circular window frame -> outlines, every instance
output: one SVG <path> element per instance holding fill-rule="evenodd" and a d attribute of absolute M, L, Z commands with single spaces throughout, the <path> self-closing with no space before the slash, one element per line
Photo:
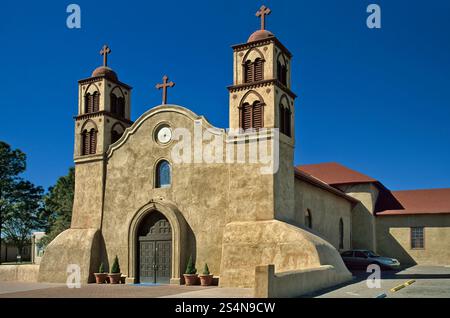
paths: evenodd
<path fill-rule="evenodd" d="M 173 130 L 169 122 L 165 121 L 161 122 L 159 122 L 155 127 L 153 131 L 152 137 L 154 142 L 160 146 L 162 147 L 166 147 L 170 145 L 173 141 Z M 172 138 L 167 143 L 163 143 L 158 140 L 158 134 L 161 129 L 165 128 L 165 127 L 169 128 L 171 130 L 172 134 Z"/>

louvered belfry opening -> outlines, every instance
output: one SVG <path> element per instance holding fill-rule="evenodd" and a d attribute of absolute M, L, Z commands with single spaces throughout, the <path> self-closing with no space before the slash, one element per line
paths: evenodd
<path fill-rule="evenodd" d="M 90 131 L 90 141 L 89 150 L 89 154 L 94 154 L 96 153 L 97 141 L 97 132 L 93 127 Z"/>
<path fill-rule="evenodd" d="M 82 138 L 81 143 L 82 141 L 81 150 L 81 154 L 84 155 L 94 154 L 96 153 L 97 143 L 97 130 L 93 128 L 89 131 L 85 130 L 82 133 Z"/>
<path fill-rule="evenodd" d="M 110 107 L 111 113 L 117 113 L 118 109 L 117 111 L 118 107 L 117 107 L 118 102 L 117 98 L 115 94 L 111 93 L 110 96 Z"/>
<path fill-rule="evenodd" d="M 254 80 L 257 81 L 255 82 L 264 80 L 264 68 L 263 61 L 261 58 L 257 58 L 254 63 Z"/>
<path fill-rule="evenodd" d="M 124 97 L 120 97 L 118 98 L 117 99 L 117 114 L 121 117 L 125 117 L 125 101 Z"/>
<path fill-rule="evenodd" d="M 111 93 L 111 98 L 110 96 L 111 104 L 111 113 L 115 114 L 121 117 L 124 117 L 125 115 L 125 101 L 124 97 L 118 97 L 113 93 Z"/>
<path fill-rule="evenodd" d="M 123 134 L 121 134 L 115 130 L 112 130 L 111 135 L 111 142 L 112 144 L 119 140 L 122 135 Z"/>
<path fill-rule="evenodd" d="M 252 129 L 256 129 L 256 130 L 260 129 L 264 127 L 264 117 L 263 104 L 259 101 L 255 101 L 252 105 L 248 103 L 244 103 L 240 109 L 240 128 L 244 130 Z"/>
<path fill-rule="evenodd" d="M 249 60 L 247 60 L 244 64 L 244 82 L 247 83 L 251 83 L 261 81 L 265 80 L 264 79 L 264 60 L 260 58 L 257 58 L 253 63 Z"/>
<path fill-rule="evenodd" d="M 84 98 L 85 107 L 84 108 L 85 113 L 89 113 L 98 112 L 99 110 L 99 95 L 101 95 L 97 92 L 92 93 L 94 94 L 87 93 Z"/>
<path fill-rule="evenodd" d="M 287 66 L 278 61 L 277 64 L 277 77 L 280 82 L 285 86 L 287 87 Z"/>
<path fill-rule="evenodd" d="M 253 63 L 249 60 L 245 62 L 244 66 L 245 78 L 244 82 L 247 83 L 251 83 L 254 81 L 253 74 Z"/>
<path fill-rule="evenodd" d="M 280 132 L 284 134 L 289 137 L 291 137 L 291 114 L 292 114 L 290 110 L 282 104 L 281 103 L 279 107 L 280 123 Z"/>
<path fill-rule="evenodd" d="M 241 127 L 243 130 L 247 130 L 251 128 L 252 126 L 252 108 L 250 104 L 248 103 L 244 103 L 241 108 Z"/>
<path fill-rule="evenodd" d="M 91 113 L 92 111 L 92 106 L 91 101 L 92 101 L 90 93 L 87 93 L 84 98 L 84 113 Z"/>
<path fill-rule="evenodd" d="M 85 155 L 89 154 L 89 145 L 90 141 L 89 134 L 85 129 L 82 133 L 82 155 Z"/>
<path fill-rule="evenodd" d="M 93 104 L 93 112 L 98 112 L 99 110 L 99 94 L 98 92 L 94 92 L 93 96 L 92 94 Z"/>
<path fill-rule="evenodd" d="M 264 124 L 263 123 L 263 106 L 261 102 L 259 101 L 255 101 L 253 105 L 253 123 L 252 128 L 256 129 L 260 129 L 263 128 Z"/>

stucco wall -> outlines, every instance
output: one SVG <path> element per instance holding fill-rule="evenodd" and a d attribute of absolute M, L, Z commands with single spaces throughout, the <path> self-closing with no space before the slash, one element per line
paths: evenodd
<path fill-rule="evenodd" d="M 202 131 L 212 127 L 203 119 L 196 116 L 186 109 L 174 106 L 165 106 L 153 109 L 142 116 L 110 151 L 108 157 L 102 232 L 105 241 L 107 254 L 103 256 L 110 265 L 116 254 L 118 255 L 123 273 L 129 273 L 134 261 L 128 258 L 129 234 L 131 220 L 141 208 L 152 200 L 159 200 L 173 204 L 180 212 L 187 225 L 188 239 L 184 247 L 187 255 L 186 259 L 173 259 L 180 262 L 180 267 L 183 272 L 188 255 L 192 254 L 196 260 L 199 269 L 207 262 L 212 273 L 220 276 L 220 267 L 223 230 L 226 224 L 234 220 L 246 220 L 269 219 L 274 217 L 273 189 L 273 175 L 263 175 L 259 173 L 260 164 L 244 163 L 229 164 L 223 163 L 203 163 L 179 164 L 174 162 L 171 151 L 178 144 L 174 141 L 166 145 L 160 145 L 154 140 L 155 129 L 162 121 L 174 128 L 184 128 L 194 136 L 195 119 L 202 122 Z M 168 188 L 155 188 L 155 167 L 161 159 L 168 160 L 172 166 L 172 185 Z M 204 141 L 203 146 L 209 145 L 211 141 Z M 216 132 L 226 138 L 222 130 Z M 245 143 L 247 148 L 251 141 Z M 225 162 L 225 150 L 223 161 Z"/>
<path fill-rule="evenodd" d="M 326 265 L 315 268 L 293 271 L 278 273 L 275 274 L 275 266 L 270 265 L 256 267 L 254 294 L 256 298 L 285 298 L 301 296 L 312 292 L 330 287 L 351 280 L 351 273 L 340 273 L 332 266 Z"/>
<path fill-rule="evenodd" d="M 353 248 L 360 249 L 367 249 L 375 251 L 377 250 L 376 241 L 376 229 L 375 219 L 373 215 L 379 192 L 377 188 L 370 183 L 361 184 L 343 185 L 339 187 L 342 191 L 360 201 L 353 209 L 352 218 L 352 242 Z"/>
<path fill-rule="evenodd" d="M 305 213 L 309 208 L 312 219 L 312 232 L 319 235 L 328 241 L 337 249 L 339 249 L 339 222 L 342 218 L 344 226 L 344 250 L 352 248 L 351 240 L 352 232 L 352 204 L 347 200 L 325 190 L 312 185 L 302 180 L 295 178 L 295 204 L 296 216 L 295 220 L 296 224 L 300 224 L 305 226 Z"/>
<path fill-rule="evenodd" d="M 446 265 L 450 265 L 450 214 L 416 215 L 392 216 L 378 216 L 376 219 L 377 227 L 377 252 L 385 256 L 389 256 L 397 258 L 403 264 Z M 411 244 L 410 235 L 411 227 L 424 227 L 425 241 L 424 239 L 425 249 L 412 249 Z"/>
<path fill-rule="evenodd" d="M 337 251 L 330 243 L 304 229 L 276 220 L 270 221 L 248 222 L 234 222 L 227 224 L 224 236 L 222 258 L 222 271 L 219 283 L 223 287 L 254 287 L 255 281 L 255 270 L 257 266 L 273 264 L 279 272 L 317 268 L 323 265 L 332 265 L 339 274 L 350 275 Z M 338 281 L 333 281 L 338 285 Z"/>
<path fill-rule="evenodd" d="M 39 269 L 39 265 L 0 265 L 0 281 L 10 281 L 33 282 L 37 282 L 38 278 Z"/>

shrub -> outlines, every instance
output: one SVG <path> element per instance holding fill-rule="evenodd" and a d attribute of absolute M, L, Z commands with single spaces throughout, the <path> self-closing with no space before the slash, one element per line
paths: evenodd
<path fill-rule="evenodd" d="M 120 273 L 120 267 L 119 262 L 117 254 L 116 256 L 113 263 L 111 270 L 111 273 L 116 274 Z"/>
<path fill-rule="evenodd" d="M 106 272 L 105 269 L 103 261 L 100 265 L 99 269 L 99 273 L 105 273 Z"/>
<path fill-rule="evenodd" d="M 210 272 L 207 264 L 206 262 L 203 270 L 203 275 L 210 275 Z"/>
<path fill-rule="evenodd" d="M 188 263 L 186 269 L 185 274 L 190 274 L 192 275 L 197 273 L 197 268 L 196 270 L 195 265 L 192 258 L 192 255 L 191 255 L 188 261 Z"/>

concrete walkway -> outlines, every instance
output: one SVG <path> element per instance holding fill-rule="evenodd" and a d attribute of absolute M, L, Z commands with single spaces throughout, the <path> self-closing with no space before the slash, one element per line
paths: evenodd
<path fill-rule="evenodd" d="M 354 278 L 351 282 L 338 286 L 317 292 L 303 297 L 332 298 L 374 298 L 383 294 L 388 298 L 450 298 L 450 267 L 444 266 L 416 266 L 398 271 L 383 271 L 381 275 L 381 284 L 380 288 L 369 288 L 366 279 L 370 274 L 363 271 L 353 272 Z M 392 291 L 393 288 L 401 285 L 409 281 L 415 282 L 397 291 Z"/>
<path fill-rule="evenodd" d="M 197 286 L 161 285 L 101 285 L 93 284 L 83 285 L 78 289 L 70 289 L 64 284 L 29 283 L 17 282 L 0 282 L 0 298 L 156 298 L 160 297 L 169 298 L 241 298 L 252 297 L 253 293 L 253 289 L 227 288 L 220 288 L 216 286 L 206 287 Z"/>

